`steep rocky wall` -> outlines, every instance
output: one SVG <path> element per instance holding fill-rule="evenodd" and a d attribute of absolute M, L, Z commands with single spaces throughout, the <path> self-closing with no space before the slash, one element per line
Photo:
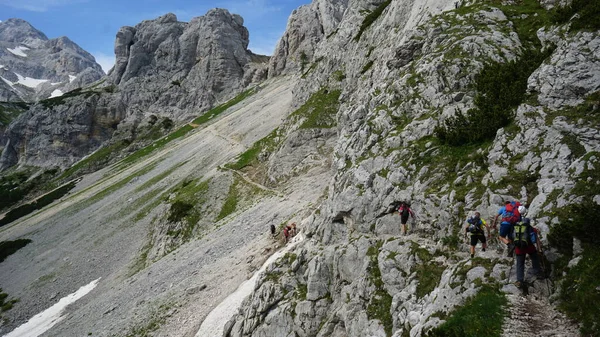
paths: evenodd
<path fill-rule="evenodd" d="M 510 261 L 494 252 L 483 253 L 484 259 L 469 261 L 457 247 L 464 217 L 477 209 L 489 220 L 506 199 L 518 199 L 530 205 L 528 216 L 535 219 L 544 239 L 560 221 L 553 210 L 593 197 L 597 205 L 599 197 L 579 195 L 574 189 L 579 179 L 586 179 L 597 166 L 598 141 L 597 94 L 599 89 L 598 32 L 568 32 L 562 27 L 538 31 L 542 45 L 557 47 L 528 79 L 529 99 L 518 107 L 513 124 L 498 130 L 492 141 L 460 148 L 441 144 L 433 129 L 445 120 L 475 107 L 477 76 L 486 64 L 516 62 L 530 43 L 522 40 L 512 19 L 500 8 L 447 1 L 431 1 L 428 7 L 416 2 L 350 1 L 334 34 L 318 43 L 302 75 L 295 97 L 298 106 L 321 88 L 343 88 L 337 119 L 337 141 L 334 152 L 334 165 L 338 171 L 318 212 L 302 221 L 306 236 L 313 239 L 273 266 L 262 278 L 255 292 L 227 326 L 227 336 L 418 336 L 443 322 L 442 318 L 479 291 L 478 283 L 503 284 L 511 277 Z M 410 200 L 418 218 L 407 236 L 401 235 L 397 216 L 378 216 L 393 200 Z M 280 47 L 301 27 L 292 19 Z M 316 2 L 297 11 L 309 19 L 315 15 Z M 534 292 L 548 297 L 549 287 L 537 281 Z M 368 26 L 366 18 L 380 9 L 380 14 Z M 555 260 L 556 252 L 551 246 L 546 256 Z M 289 71 L 299 73 L 297 64 L 289 64 Z M 270 65 L 279 64 L 277 54 Z M 505 285 L 504 292 L 517 290 Z"/>

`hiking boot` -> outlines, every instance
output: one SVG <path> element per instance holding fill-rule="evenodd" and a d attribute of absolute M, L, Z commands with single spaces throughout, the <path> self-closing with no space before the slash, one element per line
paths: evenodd
<path fill-rule="evenodd" d="M 470 257 L 473 258 L 474 258 L 474 254 L 470 254 Z"/>
<path fill-rule="evenodd" d="M 482 251 L 485 252 L 486 250 L 486 248 L 482 248 Z"/>
<path fill-rule="evenodd" d="M 520 281 L 516 281 L 514 284 L 517 288 L 522 289 L 523 285 L 524 284 Z"/>

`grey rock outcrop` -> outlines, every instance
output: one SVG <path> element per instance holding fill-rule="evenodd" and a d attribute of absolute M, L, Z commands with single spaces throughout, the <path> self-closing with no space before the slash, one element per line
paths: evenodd
<path fill-rule="evenodd" d="M 37 30 L 24 20 L 18 19 L 10 19 L 0 23 L 0 75 L 2 79 L 0 85 L 0 101 L 27 101 L 31 102 L 50 97 L 59 96 L 66 92 L 91 83 L 101 78 L 104 74 L 99 64 L 96 63 L 94 57 L 66 37 L 61 37 L 54 39 L 49 39 L 41 32 Z"/>
<path fill-rule="evenodd" d="M 269 66 L 269 76 L 273 77 L 281 74 L 296 71 L 300 69 L 305 70 L 313 59 L 317 45 L 324 39 L 332 34 L 335 34 L 337 27 L 342 18 L 344 13 L 348 7 L 349 0 L 338 0 L 332 1 L 320 0 L 301 7 L 293 11 L 289 18 L 286 30 L 284 34 L 278 43 Z"/>
<path fill-rule="evenodd" d="M 477 284 L 514 280 L 509 261 L 492 252 L 481 253 L 491 266 L 476 266 L 465 253 L 449 250 L 447 241 L 462 231 L 463 219 L 476 209 L 487 219 L 492 219 L 504 200 L 517 199 L 531 205 L 527 215 L 534 219 L 544 238 L 560 221 L 551 210 L 597 196 L 578 196 L 573 188 L 598 167 L 599 138 L 597 93 L 600 88 L 598 61 L 599 32 L 568 32 L 563 26 L 537 32 L 543 45 L 558 44 L 555 50 L 528 79 L 528 92 L 536 98 L 516 108 L 515 128 L 499 129 L 490 146 L 483 146 L 464 156 L 440 144 L 434 133 L 435 126 L 459 112 L 474 108 L 476 76 L 490 60 L 501 63 L 518 60 L 527 43 L 521 40 L 509 15 L 497 7 L 453 9 L 470 4 L 450 1 L 405 2 L 363 1 L 351 1 L 328 39 L 315 32 L 318 0 L 296 11 L 271 63 L 270 74 L 298 72 L 299 64 L 289 51 L 310 55 L 295 94 L 298 107 L 322 87 L 342 88 L 333 156 L 336 175 L 318 212 L 306 218 L 301 225 L 310 241 L 294 250 L 296 261 L 288 266 L 283 258 L 257 287 L 236 316 L 228 324 L 228 336 L 260 336 L 283 335 L 310 336 L 420 336 L 444 322 L 438 313 L 450 313 L 479 291 Z M 297 170 L 294 165 L 282 165 L 279 161 L 304 158 L 302 147 L 293 150 L 294 140 L 307 142 L 306 132 L 289 125 L 286 141 L 265 161 L 273 181 Z M 379 215 L 393 200 L 410 200 L 418 218 L 407 237 L 400 235 L 397 217 Z M 382 14 L 358 35 L 362 19 L 379 6 Z M 535 281 L 532 291 L 545 297 L 553 290 Z M 316 134 L 309 142 L 331 142 L 331 134 Z M 309 29 L 296 20 L 300 16 L 313 23 Z M 505 293 L 519 292 L 513 285 L 502 288 Z M 546 0 L 545 5 L 551 7 L 559 3 Z M 515 332 L 507 328 L 505 336 L 513 336 Z M 434 286 L 424 284 L 435 277 Z M 558 328 L 547 333 L 564 333 Z"/>

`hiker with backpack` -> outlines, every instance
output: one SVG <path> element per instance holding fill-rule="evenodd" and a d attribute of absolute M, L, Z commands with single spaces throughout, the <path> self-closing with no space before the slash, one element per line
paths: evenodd
<path fill-rule="evenodd" d="M 517 282 L 514 284 L 521 289 L 526 290 L 526 284 L 524 280 L 526 255 L 529 255 L 532 263 L 533 270 L 535 275 L 539 275 L 541 270 L 540 266 L 540 262 L 536 247 L 536 243 L 539 243 L 539 239 L 537 229 L 532 226 L 529 218 L 523 218 L 522 220 L 514 225 L 514 236 L 513 243 L 515 247 Z"/>
<path fill-rule="evenodd" d="M 520 203 L 516 201 L 505 201 L 505 205 L 499 209 L 497 214 L 493 221 L 492 227 L 495 229 L 497 228 L 497 220 L 501 215 L 501 220 L 499 234 L 499 239 L 507 245 L 508 251 L 507 256 L 512 257 L 514 252 L 514 246 L 512 242 L 512 233 L 513 227 L 517 222 L 521 221 L 521 216 L 519 210 Z"/>
<path fill-rule="evenodd" d="M 467 238 L 467 234 L 471 232 L 470 245 L 470 254 L 472 259 L 474 257 L 475 249 L 478 241 L 481 241 L 482 245 L 482 251 L 485 252 L 487 244 L 486 236 L 484 230 L 484 226 L 487 230 L 487 237 L 490 238 L 490 230 L 485 221 L 486 220 L 481 219 L 479 212 L 475 212 L 474 215 L 467 220 L 468 224 L 465 228 L 465 232 L 464 237 Z"/>
<path fill-rule="evenodd" d="M 404 201 L 403 200 L 398 208 L 398 212 L 401 218 L 402 232 L 403 235 L 407 233 L 407 226 L 406 226 L 409 216 L 411 216 L 415 221 L 415 215 L 410 206 L 407 202 Z"/>

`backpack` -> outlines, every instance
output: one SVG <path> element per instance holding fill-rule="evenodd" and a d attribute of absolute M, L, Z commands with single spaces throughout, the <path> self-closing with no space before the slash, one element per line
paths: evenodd
<path fill-rule="evenodd" d="M 400 212 L 401 217 L 408 217 L 409 215 L 409 206 L 401 206 L 398 210 L 399 214 Z"/>
<path fill-rule="evenodd" d="M 483 229 L 481 228 L 482 222 L 479 218 L 469 218 L 467 221 L 470 225 L 467 230 L 469 232 L 474 234 L 478 234 L 483 233 Z"/>
<path fill-rule="evenodd" d="M 519 222 L 514 225 L 514 239 L 513 244 L 514 242 L 515 247 L 521 248 L 525 248 L 533 243 L 531 238 L 536 236 L 531 234 L 533 231 L 530 224 L 527 222 Z"/>
<path fill-rule="evenodd" d="M 510 203 L 505 205 L 505 210 L 503 214 L 502 215 L 502 222 L 506 222 L 511 224 L 515 224 L 521 220 L 521 215 L 518 209 L 521 204 L 518 202 L 514 201 Z"/>

